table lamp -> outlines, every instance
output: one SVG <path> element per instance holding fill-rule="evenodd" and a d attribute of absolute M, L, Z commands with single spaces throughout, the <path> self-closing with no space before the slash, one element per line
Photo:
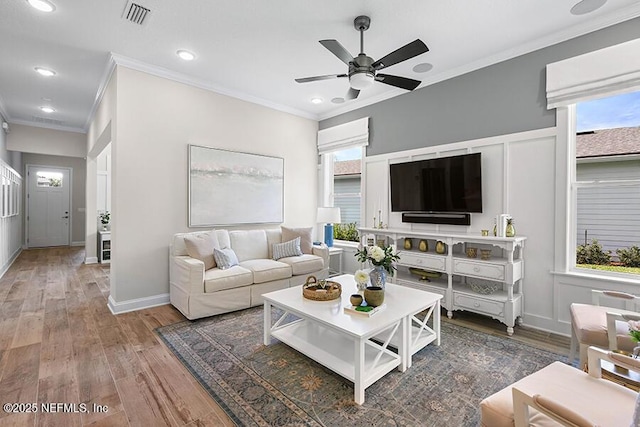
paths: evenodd
<path fill-rule="evenodd" d="M 317 213 L 317 223 L 325 223 L 324 230 L 324 241 L 327 246 L 332 247 L 333 245 L 333 224 L 341 222 L 340 208 L 334 207 L 319 207 Z"/>

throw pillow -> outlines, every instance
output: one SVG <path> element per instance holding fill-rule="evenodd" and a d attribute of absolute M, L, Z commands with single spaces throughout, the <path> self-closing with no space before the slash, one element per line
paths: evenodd
<path fill-rule="evenodd" d="M 207 270 L 216 267 L 216 262 L 214 258 L 214 248 L 219 246 L 216 234 L 214 230 L 213 231 L 198 233 L 188 234 L 184 236 L 184 240 L 187 252 L 190 257 L 203 261 L 205 265 L 204 268 Z"/>
<path fill-rule="evenodd" d="M 282 226 L 281 228 L 282 232 L 282 241 L 285 242 L 295 239 L 296 237 L 300 237 L 300 248 L 304 254 L 312 254 L 313 243 L 312 234 L 313 227 L 301 228 L 290 228 Z"/>
<path fill-rule="evenodd" d="M 222 269 L 227 269 L 233 266 L 238 265 L 238 259 L 234 251 L 230 248 L 225 248 L 223 249 L 214 249 L 214 257 L 219 268 Z"/>
<path fill-rule="evenodd" d="M 273 244 L 273 259 L 278 260 L 282 258 L 295 256 L 299 256 L 303 254 L 300 247 L 300 237 L 296 237 L 295 239 L 282 243 L 278 244 Z"/>

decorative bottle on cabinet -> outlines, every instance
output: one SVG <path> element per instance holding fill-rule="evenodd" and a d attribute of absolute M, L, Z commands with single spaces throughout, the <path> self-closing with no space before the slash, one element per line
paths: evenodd
<path fill-rule="evenodd" d="M 428 250 L 428 244 L 427 240 L 422 239 L 419 243 L 419 250 L 423 252 L 427 252 Z"/>
<path fill-rule="evenodd" d="M 412 248 L 412 239 L 410 238 L 405 238 L 404 241 L 404 249 L 407 250 L 411 250 Z"/>
<path fill-rule="evenodd" d="M 440 254 L 444 254 L 446 251 L 446 245 L 445 243 L 441 241 L 437 241 L 436 246 L 436 253 Z"/>
<path fill-rule="evenodd" d="M 515 228 L 513 224 L 513 219 L 507 219 L 507 223 L 505 233 L 506 237 L 514 237 L 515 235 Z"/>

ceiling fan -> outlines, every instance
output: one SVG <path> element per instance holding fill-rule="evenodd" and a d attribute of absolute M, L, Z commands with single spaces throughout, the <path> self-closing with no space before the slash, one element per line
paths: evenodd
<path fill-rule="evenodd" d="M 336 40 L 331 39 L 325 40 L 319 40 L 321 44 L 341 60 L 348 65 L 348 74 L 334 74 L 294 79 L 297 83 L 301 83 L 338 78 L 349 78 L 350 88 L 345 98 L 354 99 L 358 97 L 360 91 L 370 86 L 376 81 L 411 91 L 415 89 L 421 82 L 413 79 L 393 75 L 378 73 L 378 71 L 429 51 L 425 43 L 418 39 L 390 53 L 379 60 L 375 61 L 364 53 L 364 33 L 370 26 L 370 18 L 366 16 L 357 16 L 354 21 L 354 28 L 360 32 L 360 53 L 355 58 Z"/>

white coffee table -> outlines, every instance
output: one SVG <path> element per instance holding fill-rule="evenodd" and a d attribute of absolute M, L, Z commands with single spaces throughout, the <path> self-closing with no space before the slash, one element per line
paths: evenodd
<path fill-rule="evenodd" d="M 342 298 L 331 301 L 316 301 L 305 299 L 300 286 L 263 294 L 264 302 L 264 344 L 269 346 L 272 336 L 354 383 L 354 401 L 359 404 L 365 403 L 365 389 L 396 367 L 403 372 L 411 366 L 412 355 L 430 343 L 440 344 L 440 303 L 441 295 L 387 283 L 385 293 L 385 308 L 371 317 L 344 313 L 343 307 L 350 306 L 349 296 L 357 291 L 353 275 L 342 275 L 330 278 L 342 285 Z M 284 313 L 276 322 L 272 324 L 272 306 L 281 309 Z M 414 316 L 424 310 L 429 310 L 423 321 Z M 427 319 L 433 317 L 433 327 L 427 326 Z M 295 317 L 294 321 L 284 322 L 288 315 Z M 389 346 L 397 348 L 397 353 L 390 350 Z"/>

